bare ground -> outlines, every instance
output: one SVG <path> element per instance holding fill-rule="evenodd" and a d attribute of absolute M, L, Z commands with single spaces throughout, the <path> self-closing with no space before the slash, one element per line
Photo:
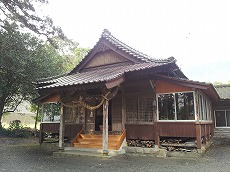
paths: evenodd
<path fill-rule="evenodd" d="M 86 172 L 91 171 L 130 171 L 163 171 L 161 172 L 170 171 L 203 171 L 201 172 L 207 171 L 211 172 L 218 171 L 230 171 L 230 139 L 226 138 L 219 139 L 215 139 L 213 145 L 204 156 L 198 159 L 167 158 L 143 157 L 136 156 L 136 157 L 127 156 L 123 155 L 107 159 L 104 159 L 92 157 L 63 157 L 57 158 L 52 156 L 52 154 L 57 148 L 51 143 L 40 146 L 36 138 L 23 139 L 0 137 L 0 171 L 25 172 L 40 172 L 38 171 L 47 172 L 53 172 L 51 171 L 60 172 L 65 171 L 69 172 L 76 171 L 82 171 Z"/>

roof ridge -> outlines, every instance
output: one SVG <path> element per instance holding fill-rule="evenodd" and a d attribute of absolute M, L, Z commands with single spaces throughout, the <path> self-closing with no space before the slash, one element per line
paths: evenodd
<path fill-rule="evenodd" d="M 162 59 L 158 59 L 150 56 L 146 54 L 141 52 L 121 41 L 111 34 L 111 33 L 108 29 L 104 29 L 101 35 L 101 38 L 104 38 L 108 40 L 109 41 L 107 38 L 110 38 L 111 39 L 125 48 L 128 48 L 126 49 L 130 50 L 139 55 L 142 56 L 141 60 L 143 60 L 147 62 L 163 62 L 161 63 L 168 62 L 173 62 L 177 60 L 173 57 L 172 56 L 168 58 Z M 113 44 L 115 43 L 110 42 Z M 128 53 L 130 54 L 129 51 Z M 136 58 L 138 58 L 137 56 Z"/>
<path fill-rule="evenodd" d="M 129 46 L 112 35 L 110 31 L 108 29 L 104 29 L 102 33 L 100 38 L 99 39 L 93 47 L 77 65 L 68 73 L 68 75 L 74 73 L 79 66 L 83 63 L 85 59 L 89 56 L 93 49 L 97 46 L 101 39 L 105 39 L 106 40 L 118 48 L 127 53 L 135 58 L 140 60 L 144 62 L 148 62 L 163 63 L 171 63 L 176 62 L 176 59 L 173 57 L 171 57 L 163 59 L 157 59 L 147 55 Z"/>

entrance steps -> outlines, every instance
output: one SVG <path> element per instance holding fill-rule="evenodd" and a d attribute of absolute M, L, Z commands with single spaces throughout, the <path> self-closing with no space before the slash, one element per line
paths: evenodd
<path fill-rule="evenodd" d="M 84 134 L 81 132 L 79 133 L 78 133 L 74 140 L 71 143 L 72 147 L 79 148 L 91 148 L 102 149 L 103 138 L 102 134 Z M 125 131 L 120 135 L 108 135 L 108 149 L 111 150 L 119 150 L 121 147 L 123 142 L 124 142 L 126 135 Z"/>

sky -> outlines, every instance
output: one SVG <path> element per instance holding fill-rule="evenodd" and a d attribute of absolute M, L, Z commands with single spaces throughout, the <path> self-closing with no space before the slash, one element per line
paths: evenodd
<path fill-rule="evenodd" d="M 87 47 L 92 48 L 99 39 L 101 34 L 104 29 L 108 29 L 116 38 L 130 46 L 154 58 L 167 58 L 172 56 L 177 59 L 177 64 L 188 78 L 192 80 L 204 82 L 213 82 L 218 81 L 224 83 L 230 82 L 230 1 L 228 0 L 135 0 L 49 0 L 49 4 L 42 7 L 44 15 L 49 15 L 53 20 L 55 25 L 60 26 L 68 37 L 79 43 L 81 47 Z"/>

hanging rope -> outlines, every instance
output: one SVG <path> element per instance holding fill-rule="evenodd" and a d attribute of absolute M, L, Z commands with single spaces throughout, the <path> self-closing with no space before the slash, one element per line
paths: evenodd
<path fill-rule="evenodd" d="M 104 95 L 106 96 L 102 95 L 102 99 L 100 103 L 99 104 L 95 106 L 91 106 L 82 100 L 77 101 L 73 101 L 71 102 L 75 104 L 73 105 L 69 105 L 65 103 L 61 100 L 60 101 L 61 104 L 66 107 L 72 108 L 79 107 L 83 107 L 87 108 L 87 109 L 92 111 L 99 108 L 107 98 L 107 96 L 111 93 L 109 90 L 109 92 Z"/>

